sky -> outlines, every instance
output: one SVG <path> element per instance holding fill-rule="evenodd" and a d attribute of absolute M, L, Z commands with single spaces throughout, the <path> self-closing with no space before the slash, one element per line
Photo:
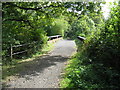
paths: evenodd
<path fill-rule="evenodd" d="M 110 8 L 111 8 L 115 5 L 113 3 L 114 1 L 117 2 L 120 0 L 102 0 L 106 2 L 106 4 L 102 4 L 101 7 L 102 5 L 102 10 L 104 18 L 107 19 L 109 18 L 110 12 Z M 79 11 L 75 11 L 80 14 L 81 12 L 82 11 L 77 12 Z M 73 11 L 70 9 L 68 9 L 68 11 Z"/>
<path fill-rule="evenodd" d="M 115 1 L 117 2 L 119 0 L 105 0 L 106 2 L 106 4 L 104 5 L 102 5 L 103 16 L 104 16 L 106 20 L 109 16 L 110 12 L 110 8 L 114 6 L 113 4 L 109 4 Z"/>

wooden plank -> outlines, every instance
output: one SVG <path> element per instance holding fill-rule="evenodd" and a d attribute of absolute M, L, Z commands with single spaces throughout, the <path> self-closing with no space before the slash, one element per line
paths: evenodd
<path fill-rule="evenodd" d="M 20 47 L 28 45 L 37 43 L 38 42 L 33 42 L 31 43 L 23 44 L 11 46 L 14 47 Z"/>
<path fill-rule="evenodd" d="M 16 53 L 11 54 L 13 55 L 16 55 L 22 53 L 29 51 L 27 50 L 19 52 Z"/>
<path fill-rule="evenodd" d="M 10 56 L 12 60 L 12 54 L 13 50 L 12 45 L 11 43 L 10 50 Z"/>

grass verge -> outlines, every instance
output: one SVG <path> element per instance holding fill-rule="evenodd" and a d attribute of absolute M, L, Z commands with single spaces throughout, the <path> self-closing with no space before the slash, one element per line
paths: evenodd
<path fill-rule="evenodd" d="M 75 52 L 72 56 L 68 61 L 66 67 L 63 72 L 61 81 L 60 82 L 60 88 L 71 88 L 72 87 L 71 80 L 72 79 L 68 78 L 69 74 L 74 70 L 74 66 L 77 65 L 77 61 L 75 57 L 77 53 Z"/>

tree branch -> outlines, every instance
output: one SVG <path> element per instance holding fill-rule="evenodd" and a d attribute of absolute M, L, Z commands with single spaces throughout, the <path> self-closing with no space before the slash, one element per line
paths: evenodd
<path fill-rule="evenodd" d="M 22 7 L 12 3 L 8 2 L 9 3 L 5 3 L 5 5 L 9 5 L 20 8 L 20 9 L 29 10 L 37 10 L 35 11 L 39 10 L 44 13 L 44 11 L 42 9 L 50 7 L 61 7 L 61 5 L 56 6 L 52 5 L 47 6 L 43 7 L 35 8 L 30 8 Z"/>
<path fill-rule="evenodd" d="M 22 21 L 29 24 L 29 27 L 30 25 L 33 29 L 34 28 L 31 24 L 29 20 L 17 19 L 5 19 L 7 20 L 3 20 L 3 22 L 6 21 L 20 21 L 21 22 Z"/>

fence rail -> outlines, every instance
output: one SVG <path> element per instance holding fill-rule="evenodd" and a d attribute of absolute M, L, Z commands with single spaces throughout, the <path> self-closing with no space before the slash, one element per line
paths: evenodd
<path fill-rule="evenodd" d="M 29 47 L 29 45 L 36 44 L 38 42 L 31 42 L 33 43 L 22 44 L 18 45 L 14 45 L 14 47 L 11 43 L 10 50 L 10 56 L 11 60 L 13 57 L 13 55 L 15 55 L 27 52 L 28 50 L 29 52 L 29 49 L 17 52 L 14 52 L 14 49 L 20 47 L 24 47 L 25 46 Z M 48 41 L 62 37 L 61 35 L 56 35 L 54 36 L 48 36 Z"/>
<path fill-rule="evenodd" d="M 11 43 L 11 45 L 10 49 L 11 47 L 10 52 L 10 56 L 12 60 L 13 56 L 14 55 L 15 55 L 27 52 L 29 49 L 23 51 L 15 52 L 14 53 L 14 48 L 22 47 L 30 45 L 37 43 L 38 42 L 34 42 L 25 44 L 15 45 L 13 47 Z"/>
<path fill-rule="evenodd" d="M 23 44 L 11 46 L 14 47 L 19 47 L 28 45 L 36 43 L 37 42 L 33 42 L 31 43 Z"/>

